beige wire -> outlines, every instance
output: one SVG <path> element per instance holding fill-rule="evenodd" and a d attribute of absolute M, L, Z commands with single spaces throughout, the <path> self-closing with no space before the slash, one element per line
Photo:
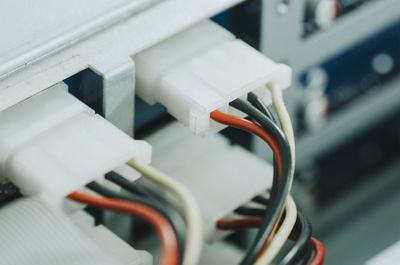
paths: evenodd
<path fill-rule="evenodd" d="M 292 230 L 295 225 L 297 217 L 297 210 L 296 205 L 292 197 L 288 195 L 285 205 L 286 213 L 285 218 L 282 224 L 277 232 L 274 236 L 266 249 L 256 261 L 253 265 L 266 265 L 271 263 L 280 251 L 290 235 Z"/>
<path fill-rule="evenodd" d="M 142 174 L 170 190 L 180 199 L 183 205 L 186 225 L 187 226 L 185 247 L 185 251 L 183 257 L 183 265 L 194 265 L 198 262 L 201 252 L 203 240 L 203 234 L 202 219 L 199 207 L 192 195 L 183 185 L 171 177 L 159 171 L 154 168 L 135 159 L 128 161 L 127 164 L 137 170 Z"/>
<path fill-rule="evenodd" d="M 295 142 L 293 129 L 291 120 L 288 112 L 285 105 L 283 98 L 281 88 L 274 82 L 272 81 L 267 84 L 267 86 L 271 92 L 272 102 L 276 111 L 284 133 L 288 141 L 291 152 L 291 160 L 292 158 L 291 167 L 291 174 L 290 179 L 289 192 L 290 192 L 293 180 L 294 173 L 295 167 Z"/>

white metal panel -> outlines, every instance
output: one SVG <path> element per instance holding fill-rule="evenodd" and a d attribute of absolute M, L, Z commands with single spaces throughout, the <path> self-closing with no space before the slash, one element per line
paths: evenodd
<path fill-rule="evenodd" d="M 80 1 L 62 1 L 69 3 L 78 13 L 79 23 L 69 24 L 56 29 L 48 25 L 49 17 L 56 18 L 57 25 L 71 18 L 51 0 L 39 0 L 39 4 L 48 3 L 41 13 L 48 18 L 40 18 L 44 25 L 31 26 L 32 32 L 25 37 L 17 36 L 11 43 L 6 45 L 0 44 L 0 111 L 7 108 L 85 68 L 89 67 L 103 78 L 103 112 L 106 118 L 127 133 L 132 134 L 133 128 L 133 121 L 135 74 L 135 69 L 131 56 L 237 3 L 242 0 L 163 0 L 154 0 L 116 1 L 96 0 Z M 0 25 L 0 32 L 3 40 L 17 32 L 25 34 L 30 27 L 18 32 L 21 25 L 31 23 L 35 24 L 40 11 L 20 13 L 17 4 L 9 0 L 0 4 L 0 15 L 7 12 L 15 16 L 8 15 L 8 20 Z M 10 17 L 20 18 L 24 17 L 23 22 L 17 22 L 18 27 L 14 27 Z M 89 7 L 92 3 L 101 4 L 92 11 Z M 49 12 L 58 13 L 59 18 Z M 147 3 L 155 4 L 145 8 Z M 88 18 L 84 16 L 85 11 Z M 28 89 L 29 83 L 32 87 Z M 55 71 L 56 76 L 52 75 Z"/>
<path fill-rule="evenodd" d="M 22 1 L 10 0 L 1 1 L 0 8 L 0 15 L 2 22 L 0 29 L 0 35 L 3 40 L 0 49 L 0 76 L 13 68 L 20 67 L 27 61 L 39 57 L 53 49 L 59 49 L 71 43 L 93 34 L 108 27 L 112 24 L 126 18 L 146 6 L 148 6 L 156 0 L 87 0 L 84 1 L 74 0 L 63 1 L 59 0 L 54 1 L 42 0 L 24 0 Z"/>

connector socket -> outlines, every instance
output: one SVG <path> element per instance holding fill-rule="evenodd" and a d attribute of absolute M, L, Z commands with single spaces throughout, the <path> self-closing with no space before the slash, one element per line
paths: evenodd
<path fill-rule="evenodd" d="M 210 21 L 204 21 L 191 28 L 172 37 L 134 56 L 137 72 L 137 88 L 136 93 L 147 102 L 151 104 L 158 102 L 167 107 L 169 113 L 191 129 L 194 133 L 203 135 L 218 131 L 223 127 L 210 122 L 210 113 L 217 109 L 226 112 L 232 112 L 229 107 L 229 103 L 237 98 L 244 98 L 251 90 L 270 103 L 270 96 L 265 85 L 269 82 L 274 81 L 283 88 L 287 88 L 291 82 L 291 70 L 288 66 L 275 63 L 242 41 L 235 38 L 232 34 Z"/>
<path fill-rule="evenodd" d="M 151 157 L 151 146 L 144 142 L 134 140 L 107 121 L 60 87 L 66 87 L 62 84 L 47 90 L 12 107 L 0 113 L 0 174 L 18 186 L 24 195 L 38 195 L 50 202 L 60 202 L 64 196 L 93 180 L 101 178 L 104 174 L 118 167 L 133 158 L 140 158 L 149 164 Z"/>

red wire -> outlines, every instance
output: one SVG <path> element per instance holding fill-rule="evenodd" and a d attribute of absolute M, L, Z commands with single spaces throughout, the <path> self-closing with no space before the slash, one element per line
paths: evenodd
<path fill-rule="evenodd" d="M 241 219 L 235 220 L 218 220 L 216 224 L 217 228 L 223 230 L 237 229 L 246 228 L 256 228 L 260 226 L 262 222 L 262 218 L 250 217 L 248 218 Z"/>
<path fill-rule="evenodd" d="M 162 254 L 160 260 L 160 265 L 174 265 L 178 264 L 179 251 L 177 238 L 173 228 L 165 217 L 150 207 L 137 203 L 123 200 L 101 197 L 97 197 L 78 192 L 73 192 L 67 196 L 67 197 L 73 200 L 83 203 L 107 209 L 135 215 L 140 217 L 146 220 L 152 224 L 156 230 L 160 238 L 162 249 Z"/>
<path fill-rule="evenodd" d="M 311 242 L 313 246 L 315 252 L 314 256 L 309 265 L 322 265 L 325 259 L 325 255 L 326 253 L 325 248 L 321 242 L 315 238 L 313 237 L 311 237 Z"/>
<path fill-rule="evenodd" d="M 272 150 L 276 159 L 279 174 L 278 175 L 278 182 L 280 182 L 282 171 L 282 160 L 281 151 L 278 143 L 276 139 L 261 127 L 253 122 L 228 114 L 216 110 L 210 113 L 210 117 L 214 120 L 220 123 L 234 127 L 239 128 L 254 134 L 258 136 L 264 140 L 268 144 Z M 262 251 L 267 247 L 271 239 L 272 234 L 274 234 L 276 230 L 279 225 L 279 221 L 282 216 L 282 210 L 277 222 L 276 222 L 274 227 L 263 246 Z"/>
<path fill-rule="evenodd" d="M 273 151 L 277 162 L 278 167 L 279 177 L 281 174 L 282 162 L 281 151 L 279 146 L 275 138 L 274 138 L 267 132 L 261 127 L 254 123 L 245 119 L 239 118 L 232 115 L 226 114 L 216 110 L 210 113 L 210 117 L 214 120 L 220 123 L 245 130 L 250 132 L 258 136 L 264 140 L 270 147 Z M 218 228 L 223 229 L 233 229 L 253 227 L 259 227 L 261 219 L 257 218 L 246 218 L 246 219 L 226 221 L 222 220 L 218 220 L 216 224 Z M 313 237 L 311 239 L 315 252 L 315 254 L 310 264 L 311 265 L 321 265 L 325 258 L 325 249 L 322 243 Z M 280 223 L 278 221 L 271 234 L 273 234 Z M 263 250 L 267 246 L 270 238 L 270 235 L 263 247 Z"/>
<path fill-rule="evenodd" d="M 277 163 L 279 175 L 280 178 L 282 167 L 282 161 L 281 152 L 280 148 L 276 139 L 267 132 L 261 127 L 254 123 L 245 119 L 240 118 L 216 110 L 210 113 L 210 117 L 214 120 L 220 123 L 227 125 L 245 130 L 254 134 L 258 136 L 264 140 L 270 147 L 274 153 Z"/>

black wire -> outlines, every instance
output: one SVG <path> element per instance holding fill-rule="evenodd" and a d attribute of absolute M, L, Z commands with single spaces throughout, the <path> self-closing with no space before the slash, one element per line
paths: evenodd
<path fill-rule="evenodd" d="M 297 265 L 304 265 L 309 264 L 310 258 L 312 254 L 313 249 L 312 246 L 311 241 L 307 242 L 306 248 L 305 248 L 303 256 L 298 259 L 294 264 Z"/>
<path fill-rule="evenodd" d="M 250 216 L 263 217 L 265 213 L 265 209 L 258 208 L 254 207 L 242 206 L 240 207 L 238 207 L 234 212 L 237 214 L 244 216 Z M 267 206 L 270 200 L 261 195 L 256 195 L 252 200 L 252 201 L 257 203 L 262 206 Z"/>
<path fill-rule="evenodd" d="M 294 227 L 291 232 L 290 237 L 291 240 L 296 241 L 289 251 L 283 258 L 279 263 L 279 265 L 288 265 L 303 264 L 303 260 L 308 260 L 308 248 L 310 244 L 311 232 L 311 226 L 310 222 L 306 219 L 304 215 L 298 212 L 297 219 Z M 265 214 L 265 210 L 259 208 L 245 207 L 240 207 L 234 211 L 236 213 L 245 216 L 252 216 L 261 217 Z M 281 221 L 282 223 L 285 217 L 283 216 Z"/>
<path fill-rule="evenodd" d="M 300 235 L 296 236 L 297 240 L 291 249 L 282 260 L 279 265 L 303 264 L 307 264 L 309 258 L 311 254 L 311 247 L 310 240 L 312 232 L 311 224 L 309 221 L 302 213 L 298 212 L 298 214 L 294 230 L 300 230 Z M 252 92 L 248 93 L 248 101 L 255 107 L 274 122 L 278 127 L 279 125 L 274 116 L 267 106 L 257 95 Z M 253 198 L 253 201 L 263 204 L 266 204 L 267 200 L 261 196 Z M 274 158 L 274 174 L 276 174 L 276 164 Z M 292 231 L 292 236 L 293 236 L 295 231 Z M 303 263 L 302 261 L 303 257 L 305 257 Z M 295 229 L 299 227 L 301 229 Z M 309 248 L 308 252 L 306 248 Z"/>
<path fill-rule="evenodd" d="M 142 196 L 151 201 L 155 204 L 159 204 L 159 209 L 165 209 L 165 205 L 160 200 L 160 198 L 144 187 L 136 184 L 132 182 L 115 172 L 111 171 L 105 175 L 105 179 L 106 179 L 121 187 L 132 194 Z M 166 210 L 170 212 L 169 214 L 172 214 L 179 224 L 180 225 L 176 227 L 181 227 L 181 228 L 185 227 L 183 222 L 179 215 L 174 210 L 167 206 Z M 176 229 L 174 228 L 178 235 L 179 233 L 180 235 L 182 243 L 185 235 L 183 229 Z M 183 253 L 183 247 L 180 252 Z"/>
<path fill-rule="evenodd" d="M 279 125 L 277 121 L 272 113 L 269 109 L 267 105 L 264 103 L 262 99 L 258 97 L 255 93 L 251 92 L 249 92 L 247 98 L 250 103 L 267 117 L 274 123 L 279 127 Z M 271 189 L 271 195 L 273 194 L 272 193 L 276 192 L 278 183 L 277 184 L 277 179 L 278 173 L 276 159 L 274 155 L 273 162 L 273 166 L 274 164 L 273 171 L 273 181 Z"/>
<path fill-rule="evenodd" d="M 172 226 L 174 230 L 178 240 L 179 252 L 179 264 L 181 264 L 183 255 L 184 245 L 184 241 L 185 237 L 183 228 L 184 224 L 182 220 L 178 214 L 164 205 L 160 202 L 154 200 L 144 199 L 134 195 L 128 197 L 115 192 L 103 186 L 96 182 L 92 182 L 86 185 L 90 189 L 99 194 L 106 197 L 113 198 L 130 201 L 145 205 L 152 208 L 161 214 L 169 221 Z M 120 187 L 125 188 L 124 185 Z"/>
<path fill-rule="evenodd" d="M 308 219 L 300 212 L 299 213 L 298 211 L 297 216 L 296 224 L 299 223 L 301 228 L 295 244 L 293 245 L 291 249 L 285 256 L 281 261 L 279 264 L 282 265 L 292 265 L 297 264 L 298 260 L 302 260 L 302 255 L 303 257 L 306 252 L 306 248 L 309 246 L 312 232 L 312 228 L 310 223 Z"/>
<path fill-rule="evenodd" d="M 297 212 L 297 219 L 294 227 L 291 233 L 291 239 L 296 241 L 289 251 L 283 258 L 278 265 L 292 265 L 297 264 L 302 261 L 304 256 L 307 252 L 307 248 L 310 242 L 312 231 L 311 223 L 309 221 L 301 212 Z M 266 211 L 260 208 L 248 207 L 240 207 L 235 210 L 235 213 L 245 216 L 251 216 L 262 217 Z M 263 200 L 262 206 L 268 203 L 268 199 L 263 198 L 265 197 L 260 196 Z M 283 216 L 282 222 L 284 218 Z"/>
<path fill-rule="evenodd" d="M 273 229 L 282 209 L 283 209 L 289 189 L 291 166 L 291 152 L 286 138 L 278 126 L 274 123 L 264 114 L 256 108 L 243 100 L 237 99 L 230 103 L 230 105 L 242 111 L 254 119 L 268 132 L 276 139 L 280 148 L 282 157 L 282 172 L 280 184 L 277 188 L 276 192 L 271 192 L 270 204 L 266 210 L 259 230 L 255 239 L 240 264 L 243 265 L 249 265 L 253 264 L 258 254 L 262 249 L 263 246 Z"/>
<path fill-rule="evenodd" d="M 265 206 L 266 205 L 269 203 L 269 199 L 268 199 L 261 195 L 259 195 L 255 196 L 252 200 L 252 201 L 260 204 Z"/>
<path fill-rule="evenodd" d="M 292 231 L 291 230 L 290 238 L 293 240 L 297 241 L 302 237 L 308 237 L 308 241 L 311 237 L 311 225 L 307 219 L 300 213 L 300 217 L 298 214 L 295 225 Z M 244 216 L 255 217 L 263 217 L 265 213 L 265 210 L 259 208 L 247 207 L 238 207 L 235 211 L 236 214 Z M 281 225 L 285 217 L 285 211 L 284 213 L 281 220 Z"/>
<path fill-rule="evenodd" d="M 299 226 L 301 227 L 300 231 L 301 231 L 296 242 L 291 249 L 283 259 L 280 264 L 282 265 L 285 264 L 289 265 L 292 264 L 297 264 L 296 260 L 297 261 L 303 257 L 307 246 L 309 245 L 312 232 L 311 224 L 307 218 L 302 214 L 298 212 L 295 228 Z M 256 95 L 252 91 L 248 95 L 248 101 L 255 107 L 262 112 L 268 117 L 277 125 L 279 126 L 277 121 L 272 113 L 263 101 Z M 276 166 L 274 164 L 274 169 Z"/>
<path fill-rule="evenodd" d="M 265 213 L 265 209 L 257 208 L 247 207 L 241 206 L 243 207 L 238 207 L 235 211 L 235 213 L 241 215 L 246 216 L 250 216 L 263 217 Z"/>
<path fill-rule="evenodd" d="M 131 182 L 117 173 L 113 171 L 111 171 L 105 175 L 105 179 L 106 179 L 122 187 L 126 190 L 134 194 L 142 196 L 147 198 L 150 199 L 158 201 L 158 198 L 151 192 L 145 188 L 141 186 L 137 185 L 132 182 Z"/>
<path fill-rule="evenodd" d="M 262 99 L 258 97 L 255 93 L 251 92 L 249 92 L 247 98 L 250 103 L 269 118 L 276 124 L 279 126 L 278 122 L 277 121 L 272 113 L 267 106 L 262 100 Z"/>
<path fill-rule="evenodd" d="M 308 253 L 307 247 L 309 247 L 312 230 L 310 222 L 308 220 L 302 213 L 298 212 L 296 222 L 294 227 L 290 235 L 291 240 L 296 241 L 289 251 L 283 258 L 279 263 L 279 265 L 292 265 L 302 263 L 305 258 L 304 256 Z M 261 217 L 265 214 L 265 210 L 259 208 L 245 207 L 240 207 L 234 211 L 236 213 L 245 216 L 252 216 Z M 285 219 L 283 216 L 281 222 Z"/>

